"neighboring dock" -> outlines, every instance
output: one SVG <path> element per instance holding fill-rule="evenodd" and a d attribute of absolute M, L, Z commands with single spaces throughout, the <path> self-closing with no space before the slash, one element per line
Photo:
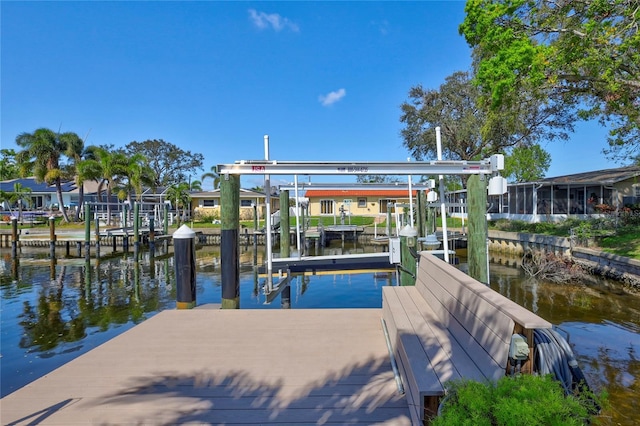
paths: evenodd
<path fill-rule="evenodd" d="M 240 424 L 366 424 L 411 425 L 406 399 L 398 393 L 381 324 L 382 309 L 246 310 L 208 309 L 204 306 L 193 310 L 172 310 L 162 312 L 126 332 L 0 400 L 1 423 L 14 425 L 33 424 Z"/>

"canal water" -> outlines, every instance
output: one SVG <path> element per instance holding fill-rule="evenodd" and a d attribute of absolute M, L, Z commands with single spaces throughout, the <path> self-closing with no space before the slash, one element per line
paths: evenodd
<path fill-rule="evenodd" d="M 17 261 L 12 259 L 10 250 L 0 250 L 0 392 L 3 397 L 163 310 L 175 308 L 174 266 L 172 255 L 158 253 L 152 261 L 148 252 L 142 252 L 137 263 L 131 254 L 116 253 L 86 264 L 84 258 L 62 258 L 53 263 L 48 257 L 48 250 L 23 248 Z M 605 425 L 640 425 L 640 410 L 636 407 L 640 397 L 640 296 L 613 282 L 596 279 L 588 285 L 558 285 L 526 279 L 517 265 L 518 259 L 494 258 L 491 264 L 491 287 L 558 326 L 565 333 L 592 388 L 608 392 L 611 408 L 605 414 Z M 395 273 L 380 271 L 353 274 L 325 274 L 296 276 L 292 281 L 290 294 L 280 295 L 268 304 L 262 287 L 264 279 L 252 265 L 264 262 L 264 253 L 244 246 L 240 257 L 241 309 L 322 308 L 381 308 L 381 287 L 396 284 Z M 197 305 L 220 303 L 221 292 L 219 247 L 201 247 L 197 253 Z M 380 246 L 354 247 L 339 243 L 317 254 L 336 254 L 381 251 Z M 466 266 L 462 257 L 460 267 Z"/>

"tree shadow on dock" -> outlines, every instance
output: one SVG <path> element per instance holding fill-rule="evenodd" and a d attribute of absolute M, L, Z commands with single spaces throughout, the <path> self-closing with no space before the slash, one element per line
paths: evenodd
<path fill-rule="evenodd" d="M 399 394 L 387 359 L 370 359 L 364 363 L 354 364 L 330 374 L 319 380 L 303 384 L 298 377 L 286 377 L 271 381 L 256 378 L 247 371 L 238 370 L 220 374 L 207 370 L 184 375 L 162 374 L 131 379 L 131 386 L 99 400 L 96 405 L 108 406 L 108 411 L 130 412 L 127 419 L 128 423 L 179 424 L 191 423 L 216 424 L 241 423 L 246 424 L 376 424 L 385 423 L 397 425 L 410 424 L 407 403 L 404 396 Z M 113 424 L 107 415 L 104 424 Z"/>

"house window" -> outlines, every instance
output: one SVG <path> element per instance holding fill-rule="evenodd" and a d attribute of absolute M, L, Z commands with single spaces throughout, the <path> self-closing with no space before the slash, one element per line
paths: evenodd
<path fill-rule="evenodd" d="M 366 208 L 367 206 L 367 199 L 365 198 L 358 198 L 358 208 Z"/>
<path fill-rule="evenodd" d="M 634 196 L 636 197 L 640 197 L 640 185 L 637 185 L 637 184 L 633 186 L 634 190 Z"/>
<path fill-rule="evenodd" d="M 252 200 L 248 199 L 241 199 L 240 202 L 240 206 L 243 207 L 251 207 L 252 205 Z"/>
<path fill-rule="evenodd" d="M 204 199 L 203 202 L 203 206 L 206 207 L 214 207 L 218 205 L 218 200 L 216 199 Z"/>
<path fill-rule="evenodd" d="M 332 200 L 321 200 L 320 203 L 320 214 L 325 215 L 333 215 L 334 213 L 334 201 Z"/>

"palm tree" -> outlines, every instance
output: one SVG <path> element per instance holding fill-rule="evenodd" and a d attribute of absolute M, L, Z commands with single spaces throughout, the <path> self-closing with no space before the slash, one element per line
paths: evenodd
<path fill-rule="evenodd" d="M 203 174 L 200 178 L 203 184 L 206 178 L 212 178 L 213 180 L 213 188 L 214 190 L 219 188 L 220 182 L 220 177 L 218 173 L 217 172 L 217 167 L 215 166 L 211 166 L 211 171 Z"/>
<path fill-rule="evenodd" d="M 14 183 L 14 188 L 13 192 L 8 193 L 8 201 L 12 204 L 17 202 L 18 208 L 18 221 L 20 222 L 22 219 L 22 213 L 24 205 L 29 206 L 31 203 L 31 199 L 28 195 L 32 192 L 31 188 L 23 186 L 20 182 Z"/>
<path fill-rule="evenodd" d="M 60 136 L 67 145 L 65 154 L 70 161 L 68 165 L 68 174 L 73 177 L 78 188 L 78 204 L 75 215 L 74 221 L 79 221 L 80 215 L 84 201 L 84 181 L 98 178 L 94 175 L 87 175 L 90 169 L 85 169 L 83 174 L 80 170 L 82 161 L 89 159 L 95 159 L 95 153 L 96 147 L 92 146 L 85 147 L 84 141 L 75 133 L 67 132 Z"/>
<path fill-rule="evenodd" d="M 101 148 L 94 146 L 87 147 L 86 153 L 83 159 L 77 162 L 76 167 L 76 181 L 79 187 L 83 187 L 86 181 L 94 181 L 99 183 L 101 181 L 103 174 L 101 165 L 97 159 L 97 150 Z M 79 216 L 82 211 L 83 200 L 80 198 L 79 207 L 76 213 L 76 221 L 79 220 Z"/>
<path fill-rule="evenodd" d="M 192 191 L 202 191 L 202 185 L 201 181 L 197 180 L 194 180 L 189 182 L 189 190 Z"/>
<path fill-rule="evenodd" d="M 178 226 L 180 223 L 180 207 L 186 208 L 189 204 L 191 200 L 191 197 L 189 193 L 189 183 L 185 182 L 180 182 L 182 183 L 172 185 L 167 189 L 166 194 L 167 199 L 175 203 L 176 212 L 178 220 Z"/>
<path fill-rule="evenodd" d="M 127 157 L 124 153 L 119 151 L 111 152 L 104 148 L 98 148 L 95 152 L 98 165 L 100 172 L 100 182 L 98 186 L 98 198 L 102 203 L 102 191 L 106 186 L 107 204 L 107 224 L 111 225 L 111 203 L 110 203 L 112 192 L 117 186 L 119 180 L 125 173 L 127 161 Z"/>
<path fill-rule="evenodd" d="M 149 165 L 147 158 L 143 154 L 138 153 L 126 158 L 126 162 L 123 166 L 122 173 L 123 187 L 119 196 L 119 198 L 127 198 L 130 204 L 132 201 L 132 193 L 136 193 L 136 198 L 139 200 L 142 194 L 144 185 L 153 186 L 155 179 L 155 173 Z"/>
<path fill-rule="evenodd" d="M 61 156 L 67 151 L 66 143 L 67 137 L 61 138 L 60 134 L 46 128 L 41 128 L 31 133 L 24 132 L 16 137 L 16 144 L 24 149 L 17 154 L 16 159 L 21 167 L 21 175 L 24 176 L 33 173 L 37 183 L 44 182 L 55 185 L 57 194 L 59 207 L 65 222 L 70 222 L 64 207 L 62 192 L 62 184 L 63 171 L 61 167 Z"/>

